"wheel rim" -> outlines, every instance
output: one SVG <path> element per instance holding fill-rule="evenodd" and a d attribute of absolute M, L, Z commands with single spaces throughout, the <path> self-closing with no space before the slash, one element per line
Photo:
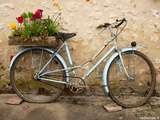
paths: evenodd
<path fill-rule="evenodd" d="M 118 57 L 113 61 L 109 70 L 109 74 L 108 75 L 110 94 L 113 100 L 118 104 L 125 107 L 134 107 L 142 105 L 147 101 L 151 94 L 151 93 L 153 90 L 154 83 L 153 82 L 153 70 L 150 63 L 147 61 L 146 60 L 145 56 L 143 56 L 140 54 L 136 52 L 133 54 L 126 53 L 122 54 L 123 60 L 124 58 L 124 63 L 129 74 L 131 76 L 135 79 L 132 80 L 127 78 L 123 71 L 121 63 L 119 58 Z"/>
<path fill-rule="evenodd" d="M 47 51 L 43 49 L 34 49 L 24 53 L 16 59 L 16 61 L 13 66 L 13 68 L 11 71 L 11 79 L 13 87 L 18 95 L 28 102 L 49 102 L 56 99 L 62 92 L 65 86 L 61 84 L 55 84 L 47 82 L 41 82 L 35 79 L 34 77 L 37 72 L 44 66 L 51 57 L 53 55 Z M 58 69 L 63 69 L 63 66 L 57 58 L 55 56 L 54 60 L 46 67 L 48 68 L 43 71 L 47 71 L 50 70 L 50 71 L 60 68 Z M 65 80 L 65 75 L 64 71 L 56 73 L 55 73 L 51 75 L 47 76 L 44 77 L 48 79 L 54 79 L 52 78 L 59 80 Z"/>

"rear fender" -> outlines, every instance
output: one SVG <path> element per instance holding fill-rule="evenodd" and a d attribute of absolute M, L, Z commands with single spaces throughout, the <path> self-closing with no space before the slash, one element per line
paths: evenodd
<path fill-rule="evenodd" d="M 10 64 L 9 67 L 9 71 L 11 71 L 13 65 L 16 59 L 22 54 L 28 51 L 28 50 L 35 49 L 45 49 L 47 51 L 52 53 L 53 54 L 54 54 L 54 50 L 48 48 L 40 47 L 35 47 L 31 48 L 26 48 L 17 53 L 12 59 Z M 67 71 L 67 66 L 64 60 L 60 55 L 56 53 L 57 58 L 59 59 L 64 67 L 65 70 L 66 68 L 66 76 L 70 76 L 69 75 L 68 70 Z M 66 77 L 66 81 L 69 82 L 69 79 L 70 78 Z"/>

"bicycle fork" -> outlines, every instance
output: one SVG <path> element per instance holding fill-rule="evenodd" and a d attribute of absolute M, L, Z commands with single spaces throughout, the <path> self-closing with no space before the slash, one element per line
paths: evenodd
<path fill-rule="evenodd" d="M 135 79 L 131 76 L 129 74 L 125 66 L 122 56 L 122 53 L 119 49 L 118 52 L 118 56 L 119 54 L 121 64 L 124 72 L 127 77 L 128 78 L 130 79 L 128 80 L 133 80 Z M 120 67 L 120 66 L 119 65 L 119 67 Z"/>

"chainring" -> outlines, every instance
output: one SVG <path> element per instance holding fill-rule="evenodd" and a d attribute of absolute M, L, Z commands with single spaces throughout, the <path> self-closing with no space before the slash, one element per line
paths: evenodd
<path fill-rule="evenodd" d="M 70 92 L 74 94 L 81 94 L 85 92 L 86 90 L 86 83 L 85 82 L 82 78 L 78 77 L 71 77 L 70 79 L 70 83 L 69 88 Z"/>

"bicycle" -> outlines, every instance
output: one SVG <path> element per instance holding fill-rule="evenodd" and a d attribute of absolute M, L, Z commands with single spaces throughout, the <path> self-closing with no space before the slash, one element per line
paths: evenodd
<path fill-rule="evenodd" d="M 119 48 L 117 42 L 118 36 L 123 30 L 127 24 L 127 20 L 124 18 L 116 21 L 112 23 L 105 23 L 97 27 L 97 29 L 109 30 L 111 34 L 111 38 L 90 60 L 83 63 L 79 65 L 74 65 L 71 56 L 69 47 L 67 43 L 67 40 L 75 36 L 75 33 L 62 33 L 60 32 L 56 34 L 58 39 L 62 40 L 62 44 L 55 50 L 50 48 L 42 47 L 32 47 L 26 48 L 19 52 L 12 60 L 10 66 L 9 72 L 11 84 L 13 88 L 17 95 L 26 101 L 31 102 L 38 102 L 42 103 L 55 101 L 62 93 L 66 89 L 70 90 L 73 93 L 82 93 L 87 86 L 85 80 L 104 60 L 108 59 L 104 67 L 103 74 L 103 86 L 104 92 L 106 96 L 110 96 L 113 101 L 119 105 L 127 108 L 140 106 L 144 104 L 148 101 L 152 94 L 155 87 L 156 81 L 156 73 L 153 65 L 146 55 L 137 50 L 136 42 L 131 42 L 131 47 L 123 48 Z M 82 77 L 77 76 L 76 69 L 86 69 L 85 66 L 90 63 L 98 57 L 110 43 L 113 46 L 88 70 L 86 72 Z M 64 48 L 67 55 L 67 64 L 59 53 Z"/>

